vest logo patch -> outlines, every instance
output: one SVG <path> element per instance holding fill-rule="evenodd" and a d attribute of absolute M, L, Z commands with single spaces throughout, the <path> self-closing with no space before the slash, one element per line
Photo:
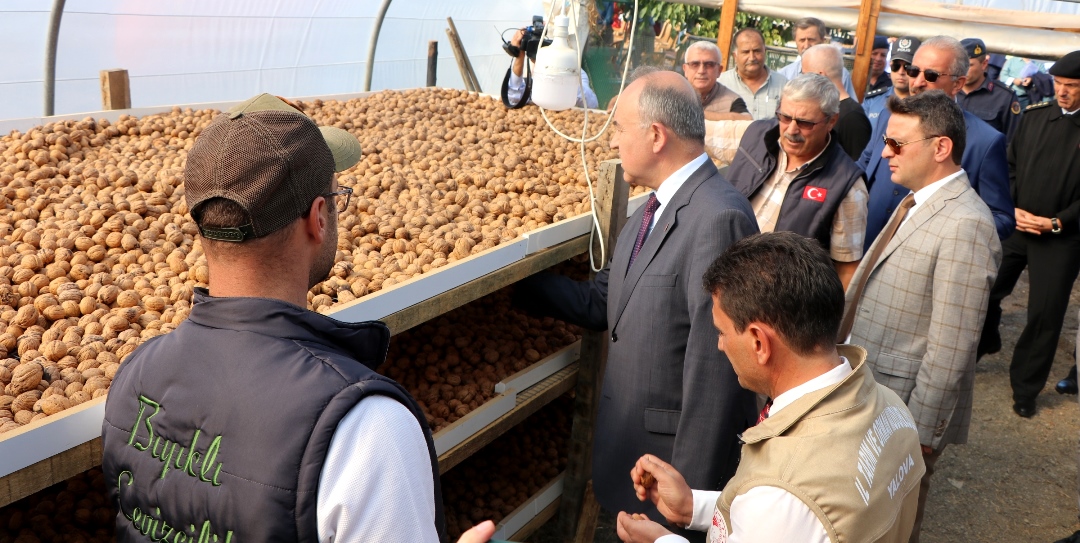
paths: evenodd
<path fill-rule="evenodd" d="M 714 513 L 710 527 L 707 533 L 707 543 L 726 543 L 728 539 L 728 530 L 726 526 L 726 523 L 719 509 L 714 509 Z"/>
<path fill-rule="evenodd" d="M 804 188 L 802 198 L 818 202 L 824 202 L 827 194 L 827 190 L 823 188 L 808 185 Z"/>

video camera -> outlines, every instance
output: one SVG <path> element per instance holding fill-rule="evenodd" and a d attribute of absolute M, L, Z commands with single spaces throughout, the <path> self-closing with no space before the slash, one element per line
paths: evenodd
<path fill-rule="evenodd" d="M 524 28 L 524 35 L 522 39 L 521 46 L 515 46 L 508 42 L 504 42 L 503 49 L 512 57 L 518 57 L 522 47 L 526 52 L 526 54 L 529 59 L 535 62 L 537 51 L 541 45 L 546 46 L 551 44 L 553 40 L 547 39 L 543 39 L 544 27 L 543 16 L 533 16 L 532 25 Z"/>

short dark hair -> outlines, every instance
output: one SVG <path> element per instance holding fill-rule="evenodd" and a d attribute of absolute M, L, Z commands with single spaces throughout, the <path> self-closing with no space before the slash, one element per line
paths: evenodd
<path fill-rule="evenodd" d="M 742 332 L 751 322 L 760 322 L 773 327 L 792 350 L 801 355 L 809 355 L 835 346 L 845 305 L 844 290 L 830 257 L 817 241 L 792 232 L 775 232 L 751 235 L 733 244 L 710 265 L 703 278 L 704 288 L 713 295 L 720 297 L 720 307 L 732 321 L 737 331 Z"/>
<path fill-rule="evenodd" d="M 740 36 L 747 33 L 752 33 L 757 35 L 761 39 L 762 43 L 766 43 L 764 37 L 761 31 L 754 27 L 746 27 L 741 29 L 734 34 L 732 38 L 732 43 L 735 44 Z"/>
<path fill-rule="evenodd" d="M 892 94 L 887 103 L 890 112 L 895 115 L 906 115 L 918 117 L 923 137 L 946 136 L 953 142 L 951 157 L 956 165 L 961 165 L 966 142 L 966 125 L 963 111 L 955 100 L 940 90 L 930 90 L 901 99 Z"/>
<path fill-rule="evenodd" d="M 799 30 L 805 30 L 809 28 L 816 28 L 820 37 L 824 39 L 828 33 L 827 27 L 823 21 L 817 18 L 811 17 L 805 17 L 794 22 L 794 27 Z"/>

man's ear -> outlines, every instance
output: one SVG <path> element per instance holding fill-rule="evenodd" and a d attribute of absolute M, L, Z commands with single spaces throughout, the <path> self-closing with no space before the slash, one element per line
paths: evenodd
<path fill-rule="evenodd" d="M 769 333 L 769 329 L 759 323 L 753 322 L 748 325 L 746 330 L 751 336 L 753 340 L 753 347 L 757 363 L 763 366 L 771 357 L 773 336 Z"/>
<path fill-rule="evenodd" d="M 309 208 L 307 217 L 302 217 L 305 233 L 313 242 L 321 244 L 329 233 L 330 222 L 327 214 L 332 211 L 327 207 L 327 201 L 324 196 L 316 197 Z"/>
<path fill-rule="evenodd" d="M 670 134 L 668 129 L 661 124 L 655 122 L 650 124 L 648 135 L 652 144 L 652 150 L 654 154 L 658 154 L 663 150 L 672 134 Z"/>

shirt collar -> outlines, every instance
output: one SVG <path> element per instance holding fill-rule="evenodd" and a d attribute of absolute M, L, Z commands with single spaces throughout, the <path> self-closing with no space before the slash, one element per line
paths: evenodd
<path fill-rule="evenodd" d="M 840 357 L 842 363 L 831 370 L 785 392 L 775 397 L 769 410 L 770 417 L 807 394 L 834 385 L 842 381 L 854 371 L 846 357 Z"/>
<path fill-rule="evenodd" d="M 958 177 L 965 172 L 963 168 L 955 173 L 948 176 L 940 180 L 934 182 L 914 192 L 914 197 L 915 205 L 917 206 L 928 200 L 933 194 L 948 182 Z"/>
<path fill-rule="evenodd" d="M 692 173 L 702 166 L 708 158 L 707 153 L 703 153 L 673 173 L 661 183 L 659 187 L 655 192 L 655 196 L 661 206 L 667 204 Z"/>

